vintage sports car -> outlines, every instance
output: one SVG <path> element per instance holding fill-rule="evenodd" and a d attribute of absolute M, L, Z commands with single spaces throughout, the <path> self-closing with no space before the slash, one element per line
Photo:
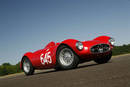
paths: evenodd
<path fill-rule="evenodd" d="M 108 36 L 100 36 L 92 40 L 88 41 L 81 41 L 83 42 L 73 39 L 68 39 L 58 43 L 52 42 L 51 42 L 43 49 L 41 49 L 35 52 L 29 52 L 25 53 L 21 60 L 21 62 L 20 66 L 22 70 L 23 70 L 26 75 L 31 75 L 33 74 L 35 69 L 42 69 L 55 68 L 56 70 L 60 70 L 71 69 L 75 68 L 79 65 L 78 64 L 88 61 L 93 60 L 97 63 L 99 64 L 106 63 L 111 59 L 112 53 L 112 49 L 114 46 L 115 40 L 112 38 Z"/>

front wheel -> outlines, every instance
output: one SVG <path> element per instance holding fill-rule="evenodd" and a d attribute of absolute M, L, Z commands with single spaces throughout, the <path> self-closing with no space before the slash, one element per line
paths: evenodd
<path fill-rule="evenodd" d="M 34 69 L 31 62 L 30 61 L 27 57 L 24 57 L 22 61 L 22 68 L 25 74 L 28 75 L 33 75 L 34 71 Z"/>
<path fill-rule="evenodd" d="M 98 58 L 94 59 L 95 62 L 99 64 L 107 63 L 111 58 L 112 57 L 112 53 L 111 51 L 108 55 L 101 57 L 103 58 Z"/>
<path fill-rule="evenodd" d="M 56 60 L 56 69 L 55 67 L 56 70 L 65 69 L 69 69 L 76 68 L 79 63 L 79 59 L 77 55 L 74 53 L 72 49 L 64 45 L 63 45 L 59 47 L 57 51 Z"/>

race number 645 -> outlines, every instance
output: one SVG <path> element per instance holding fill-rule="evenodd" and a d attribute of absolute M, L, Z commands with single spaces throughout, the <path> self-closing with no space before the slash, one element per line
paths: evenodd
<path fill-rule="evenodd" d="M 40 59 L 42 64 L 44 65 L 46 63 L 47 64 L 51 64 L 52 63 L 52 59 L 50 55 L 51 52 L 50 51 L 46 53 L 44 54 L 46 55 L 42 54 L 41 53 Z"/>

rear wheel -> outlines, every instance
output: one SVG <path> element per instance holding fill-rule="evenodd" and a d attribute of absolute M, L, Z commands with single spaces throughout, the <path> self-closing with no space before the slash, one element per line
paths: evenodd
<path fill-rule="evenodd" d="M 95 62 L 99 64 L 107 63 L 111 58 L 112 56 L 112 52 L 109 53 L 109 54 L 101 58 L 98 58 L 94 59 Z"/>
<path fill-rule="evenodd" d="M 33 75 L 34 71 L 34 69 L 31 62 L 30 61 L 27 57 L 24 57 L 22 61 L 22 68 L 25 74 L 28 75 Z"/>
<path fill-rule="evenodd" d="M 56 65 L 55 69 L 57 70 L 64 69 L 69 69 L 76 68 L 79 63 L 79 59 L 77 55 L 74 53 L 72 49 L 64 45 L 63 45 L 59 47 L 57 51 L 56 60 Z"/>

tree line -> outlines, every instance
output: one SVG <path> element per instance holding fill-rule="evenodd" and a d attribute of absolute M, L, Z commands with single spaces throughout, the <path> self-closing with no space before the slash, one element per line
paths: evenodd
<path fill-rule="evenodd" d="M 0 65 L 0 76 L 2 76 L 16 73 L 21 72 L 20 65 L 20 63 L 15 64 L 17 65 L 12 65 L 9 63 L 2 63 L 4 64 Z"/>
<path fill-rule="evenodd" d="M 130 44 L 127 45 L 117 46 L 116 45 L 113 49 L 113 55 L 117 55 L 130 53 Z"/>
<path fill-rule="evenodd" d="M 10 63 L 4 63 L 1 65 L 0 66 L 0 76 L 11 74 L 22 72 L 22 70 L 20 68 L 20 62 L 15 65 L 11 65 Z M 130 53 L 130 44 L 126 45 L 118 46 L 115 46 L 113 49 L 113 55 L 118 55 L 123 54 Z"/>

